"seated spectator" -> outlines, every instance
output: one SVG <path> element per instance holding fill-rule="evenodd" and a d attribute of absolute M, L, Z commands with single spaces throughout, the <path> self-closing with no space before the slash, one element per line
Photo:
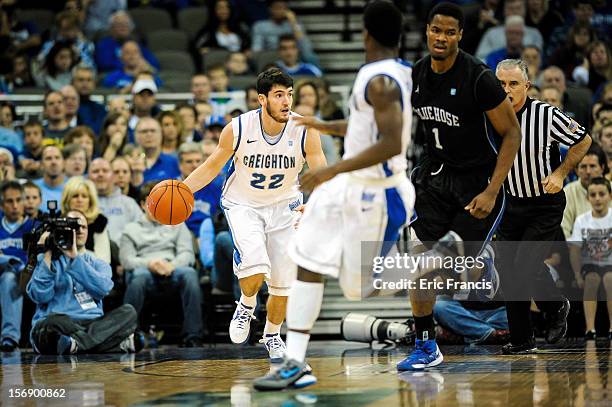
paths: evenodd
<path fill-rule="evenodd" d="M 44 129 L 41 123 L 34 119 L 30 119 L 25 124 L 23 128 L 24 132 L 24 147 L 22 153 L 19 157 L 19 164 L 24 172 L 23 176 L 28 179 L 39 178 L 42 176 L 40 169 L 40 163 L 43 147 Z"/>
<path fill-rule="evenodd" d="M 40 210 L 47 211 L 47 202 L 52 200 L 56 201 L 59 206 L 66 181 L 64 170 L 64 162 L 61 150 L 56 146 L 50 145 L 43 148 L 41 156 L 41 160 L 42 178 L 32 181 L 41 189 L 42 197 L 42 201 L 40 206 Z"/>
<path fill-rule="evenodd" d="M 226 124 L 225 119 L 223 116 L 213 115 L 209 119 L 206 123 L 206 127 L 204 133 L 204 140 L 213 140 L 218 143 L 221 132 L 227 123 Z"/>
<path fill-rule="evenodd" d="M 16 171 L 14 163 L 14 157 L 11 151 L 3 147 L 0 147 L 0 181 L 8 181 L 16 179 Z"/>
<path fill-rule="evenodd" d="M 176 157 L 166 154 L 162 152 L 162 139 L 161 128 L 158 122 L 152 118 L 145 117 L 140 119 L 137 124 L 135 134 L 137 143 L 141 146 L 144 151 L 146 168 L 144 172 L 144 182 L 154 181 L 152 180 L 176 179 L 180 174 Z"/>
<path fill-rule="evenodd" d="M 114 112 L 110 112 L 104 120 L 101 131 L 99 135 L 99 140 L 98 145 L 100 154 L 104 159 L 112 161 L 114 159 L 127 143 L 127 119 L 120 113 Z"/>
<path fill-rule="evenodd" d="M 144 345 L 144 338 L 141 333 L 136 332 L 137 314 L 131 305 L 123 305 L 105 315 L 103 309 L 102 299 L 109 293 L 113 286 L 111 269 L 109 264 L 86 251 L 85 244 L 88 237 L 87 222 L 85 215 L 78 211 L 70 211 L 64 215 L 79 219 L 80 228 L 76 231 L 73 247 L 68 250 L 62 250 L 59 258 L 53 259 L 50 250 L 38 256 L 38 263 L 27 286 L 27 294 L 37 306 L 32 322 L 30 341 L 35 352 L 45 354 L 105 353 L 118 352 L 138 352 Z M 48 234 L 44 234 L 40 241 L 48 238 Z"/>
<path fill-rule="evenodd" d="M 77 144 L 83 147 L 86 153 L 87 163 L 90 163 L 93 158 L 94 154 L 94 150 L 96 143 L 96 137 L 92 130 L 86 126 L 77 126 L 69 131 L 66 135 L 64 141 L 67 144 Z"/>
<path fill-rule="evenodd" d="M 108 220 L 108 230 L 112 241 L 120 244 L 120 238 L 124 228 L 128 223 L 135 222 L 141 218 L 142 214 L 140 207 L 135 200 L 122 194 L 119 188 L 113 184 L 113 172 L 110 163 L 106 160 L 102 158 L 97 158 L 91 163 L 91 167 L 89 173 L 89 178 L 95 185 L 99 198 L 98 205 L 102 213 Z"/>
<path fill-rule="evenodd" d="M 114 13 L 110 19 L 110 32 L 108 36 L 103 37 L 97 41 L 95 49 L 95 60 L 99 71 L 104 72 L 117 71 L 121 70 L 123 66 L 122 59 L 120 58 L 122 47 L 126 42 L 133 39 L 134 24 L 129 14 L 122 10 Z M 151 51 L 142 44 L 138 44 L 143 58 L 150 66 L 156 70 L 160 68 L 159 63 Z"/>
<path fill-rule="evenodd" d="M 71 128 L 66 118 L 66 113 L 63 95 L 57 91 L 51 91 L 47 93 L 46 92 L 43 103 L 44 104 L 43 113 L 47 122 L 44 128 L 44 137 L 43 144 L 48 145 L 57 145 L 61 148 L 64 143 L 64 138 Z"/>
<path fill-rule="evenodd" d="M 81 63 L 95 68 L 94 55 L 94 44 L 87 39 L 83 34 L 81 30 L 79 17 L 77 13 L 69 11 L 63 11 L 56 15 L 55 27 L 57 31 L 55 37 L 44 43 L 37 59 L 41 62 L 46 59 L 47 55 L 54 46 L 59 42 L 63 42 L 71 44 L 75 54 L 80 57 Z"/>
<path fill-rule="evenodd" d="M 82 176 L 84 175 L 87 169 L 87 154 L 85 150 L 81 145 L 75 144 L 68 144 L 62 149 L 62 154 L 64 159 L 65 167 L 65 173 L 67 177 Z"/>
<path fill-rule="evenodd" d="M 107 104 L 107 109 L 109 113 L 113 112 L 120 113 L 125 116 L 126 120 L 129 120 L 131 115 L 130 111 L 130 107 L 128 102 L 125 97 L 121 96 L 117 96 L 110 98 Z"/>
<path fill-rule="evenodd" d="M 607 300 L 608 317 L 612 324 L 612 261 L 612 256 L 609 244 L 612 237 L 612 212 L 610 208 L 612 201 L 610 181 L 602 177 L 591 179 L 588 186 L 588 200 L 591 205 L 591 210 L 578 216 L 575 222 L 571 236 L 568 240 L 570 244 L 570 256 L 572 268 L 579 288 L 583 288 L 583 304 L 586 323 L 585 340 L 595 340 L 596 335 L 595 324 L 599 286 L 603 282 Z M 611 323 L 607 338 L 612 340 L 612 325 Z"/>
<path fill-rule="evenodd" d="M 342 110 L 338 106 L 336 102 L 331 98 L 331 94 L 330 85 L 328 81 L 324 79 L 320 79 L 317 87 L 319 99 L 319 109 L 322 120 L 340 120 L 345 118 L 344 114 Z"/>
<path fill-rule="evenodd" d="M 197 272 L 192 268 L 195 261 L 192 237 L 186 225 L 168 226 L 159 224 L 146 210 L 146 198 L 155 184 L 151 182 L 144 185 L 141 190 L 140 204 L 145 212 L 139 221 L 126 225 L 121 240 L 121 263 L 126 271 L 126 289 L 124 303 L 133 305 L 139 315 L 142 310 L 147 293 L 167 291 L 168 286 L 178 287 L 181 295 L 183 312 L 183 346 L 188 347 L 202 347 L 202 296 Z"/>
<path fill-rule="evenodd" d="M 487 55 L 485 62 L 491 69 L 495 70 L 499 62 L 505 59 L 515 59 L 520 58 L 522 51 L 523 45 L 522 45 L 525 27 L 522 17 L 515 15 L 507 18 L 504 25 L 506 40 L 505 47 L 496 50 Z"/>
<path fill-rule="evenodd" d="M 586 124 L 589 123 L 589 109 L 588 102 L 585 104 L 581 97 L 584 96 L 584 99 L 591 100 L 591 93 L 588 89 L 582 88 L 572 88 L 570 93 L 566 84 L 566 79 L 561 69 L 555 66 L 550 66 L 542 71 L 540 83 L 542 87 L 551 86 L 557 87 L 563 96 L 562 101 L 564 108 L 564 112 L 578 122 Z M 582 95 L 577 93 L 581 91 Z"/>
<path fill-rule="evenodd" d="M 527 91 L 527 96 L 532 99 L 539 100 L 540 100 L 541 96 L 540 89 L 537 85 L 532 84 Z"/>
<path fill-rule="evenodd" d="M 183 124 L 183 130 L 181 138 L 187 142 L 198 142 L 202 140 L 202 135 L 196 128 L 196 122 L 197 112 L 194 106 L 186 104 L 181 104 L 177 106 L 176 105 L 175 110 L 179 115 Z"/>
<path fill-rule="evenodd" d="M 568 184 L 563 188 L 566 196 L 566 204 L 561 225 L 566 239 L 571 237 L 572 232 L 576 218 L 580 215 L 591 210 L 591 205 L 588 200 L 587 192 L 587 188 L 593 178 L 603 177 L 607 170 L 607 159 L 605 154 L 601 148 L 594 142 L 576 168 L 577 180 Z"/>
<path fill-rule="evenodd" d="M 127 160 L 123 156 L 118 156 L 111 162 L 111 166 L 113 173 L 113 182 L 115 187 L 117 187 L 122 194 L 135 200 L 139 199 L 139 189 L 131 183 L 132 175 L 130 166 Z"/>
<path fill-rule="evenodd" d="M 527 9 L 525 19 L 525 24 L 528 26 L 537 28 L 543 37 L 547 39 L 555 28 L 563 24 L 564 20 L 560 12 L 555 9 L 555 7 L 550 7 L 548 0 L 533 0 L 531 1 L 527 1 Z"/>
<path fill-rule="evenodd" d="M 78 121 L 77 114 L 80 104 L 79 96 L 75 88 L 71 85 L 65 85 L 60 89 L 60 93 L 63 95 L 66 113 L 66 119 L 71 127 L 77 126 Z"/>
<path fill-rule="evenodd" d="M 98 33 L 108 30 L 113 30 L 113 17 L 118 13 L 125 9 L 127 5 L 125 0 L 108 0 L 104 1 L 90 1 L 83 5 L 86 11 L 84 21 L 84 30 L 89 38 L 93 38 Z"/>
<path fill-rule="evenodd" d="M 479 43 L 475 56 L 484 61 L 488 54 L 505 46 L 506 43 L 505 26 L 497 26 L 487 30 Z M 524 22 L 526 12 L 524 0 L 507 0 L 504 5 L 504 18 L 506 19 L 514 15 L 522 17 Z M 533 45 L 542 50 L 544 44 L 542 36 L 536 28 L 528 27 L 524 27 L 523 46 Z"/>
<path fill-rule="evenodd" d="M 260 105 L 258 97 L 258 93 L 255 87 L 253 86 L 252 86 L 245 89 L 245 95 L 247 110 L 256 110 L 260 108 Z"/>
<path fill-rule="evenodd" d="M 34 87 L 36 84 L 31 69 L 29 56 L 23 53 L 17 53 L 11 61 L 12 65 L 12 70 L 5 78 L 10 89 L 15 89 L 27 87 Z"/>
<path fill-rule="evenodd" d="M 3 183 L 0 189 L 2 200 L 2 218 L 0 222 L 0 246 L 2 250 L 0 254 L 0 305 L 2 320 L 2 327 L 0 333 L 0 351 L 5 352 L 11 352 L 18 348 L 21 335 L 21 323 L 23 299 L 19 285 L 19 274 L 27 262 L 27 255 L 23 239 L 24 234 L 30 232 L 34 225 L 32 220 L 25 215 L 24 208 L 24 189 L 17 181 L 9 181 Z"/>
<path fill-rule="evenodd" d="M 42 200 L 42 195 L 40 187 L 31 181 L 27 181 L 27 182 L 23 184 L 24 194 L 24 210 L 26 215 L 32 219 L 37 219 L 40 212 L 39 208 L 40 208 Z"/>
<path fill-rule="evenodd" d="M 130 167 L 131 173 L 131 184 L 134 186 L 139 188 L 144 182 L 144 173 L 146 169 L 146 156 L 142 147 L 138 145 L 132 144 L 128 144 L 123 150 L 123 157 L 128 163 Z M 140 200 L 139 194 L 136 199 Z"/>
<path fill-rule="evenodd" d="M 474 55 L 481 39 L 484 34 L 488 29 L 499 25 L 503 20 L 501 2 L 498 0 L 486 0 L 481 3 L 481 7 L 470 10 L 466 10 L 464 21 L 463 33 L 461 41 L 461 48 L 469 54 Z"/>
<path fill-rule="evenodd" d="M 279 39 L 278 54 L 280 59 L 276 61 L 276 65 L 291 76 L 302 75 L 310 75 L 318 77 L 322 77 L 322 73 L 318 67 L 310 63 L 300 62 L 299 57 L 299 53 L 296 39 L 290 34 L 286 35 L 282 35 Z"/>
<path fill-rule="evenodd" d="M 90 98 L 96 87 L 96 75 L 95 70 L 84 65 L 78 65 L 73 69 L 72 76 L 72 84 L 78 93 L 80 102 L 77 114 L 78 116 L 78 124 L 88 126 L 93 130 L 95 134 L 99 134 L 104 119 L 106 115 L 106 109 L 104 105 L 94 101 Z"/>
<path fill-rule="evenodd" d="M 156 117 L 160 125 L 162 133 L 162 153 L 176 156 L 178 148 L 184 141 L 182 137 L 183 131 L 183 124 L 179 115 L 173 111 L 163 111 Z"/>
<path fill-rule="evenodd" d="M 249 34 L 242 27 L 240 23 L 235 17 L 229 0 L 216 0 L 214 7 L 214 14 L 210 16 L 208 21 L 196 35 L 195 44 L 196 49 L 205 56 L 209 49 L 224 49 L 233 52 L 249 50 L 250 46 L 250 41 Z"/>
<path fill-rule="evenodd" d="M 41 66 L 36 65 L 33 73 L 35 81 L 38 87 L 44 88 L 48 90 L 58 91 L 63 87 L 70 84 L 72 80 L 72 69 L 79 61 L 78 57 L 71 43 L 64 41 L 59 41 L 54 44 L 47 54 Z"/>
<path fill-rule="evenodd" d="M 199 102 L 194 105 L 194 107 L 197 113 L 196 124 L 196 129 L 203 135 L 206 124 L 207 124 L 212 116 L 213 112 L 213 107 L 211 104 L 203 102 Z"/>
<path fill-rule="evenodd" d="M 574 69 L 582 64 L 587 55 L 587 49 L 590 43 L 596 40 L 596 34 L 589 23 L 576 22 L 571 28 L 568 37 L 567 43 L 558 48 L 548 59 L 548 64 L 556 66 L 563 70 L 564 74 L 567 78 L 571 78 Z"/>
<path fill-rule="evenodd" d="M 0 102 L 0 145 L 11 150 L 16 155 L 21 153 L 23 146 L 22 136 L 16 131 L 14 123 L 16 118 L 16 114 L 14 105 L 8 102 Z"/>
<path fill-rule="evenodd" d="M 300 54 L 303 61 L 311 64 L 318 65 L 318 58 L 314 52 L 312 46 L 303 29 L 297 20 L 295 13 L 288 8 L 286 0 L 271 0 L 269 4 L 270 19 L 266 20 L 258 21 L 252 26 L 252 51 L 256 52 L 264 50 L 277 50 L 279 46 L 279 40 L 282 35 L 292 35 L 296 39 Z"/>
<path fill-rule="evenodd" d="M 607 44 L 601 41 L 595 41 L 588 46 L 586 53 L 586 57 L 582 65 L 576 67 L 572 73 L 572 77 L 577 84 L 582 86 L 586 86 L 594 93 L 609 81 L 612 80 L 612 56 L 610 53 L 610 49 Z"/>
<path fill-rule="evenodd" d="M 560 92 L 558 88 L 551 86 L 544 86 L 540 92 L 540 100 L 549 104 L 563 111 L 562 96 Z"/>
<path fill-rule="evenodd" d="M 534 46 L 527 46 L 522 48 L 522 51 L 520 57 L 527 64 L 528 70 L 528 78 L 531 83 L 535 84 L 541 69 L 542 63 L 542 59 L 540 50 Z"/>
<path fill-rule="evenodd" d="M 141 118 L 150 117 L 155 117 L 161 110 L 157 105 L 156 98 L 156 94 L 158 90 L 157 86 L 153 80 L 149 78 L 143 78 L 136 80 L 131 89 L 132 97 L 133 97 L 132 102 L 131 115 L 128 121 L 128 140 L 133 143 L 135 129 L 138 122 Z"/>
<path fill-rule="evenodd" d="M 213 92 L 228 92 L 232 90 L 229 86 L 229 78 L 226 71 L 225 67 L 221 64 L 211 66 L 208 70 L 208 76 L 210 80 L 211 88 Z"/>
<path fill-rule="evenodd" d="M 136 41 L 128 40 L 121 47 L 120 57 L 122 63 L 122 67 L 111 72 L 103 79 L 102 86 L 109 88 L 119 89 L 123 94 L 128 92 L 137 75 L 143 72 L 147 72 L 151 73 L 157 71 L 143 56 L 139 45 Z M 161 80 L 155 75 L 155 82 L 158 87 L 161 86 Z"/>
<path fill-rule="evenodd" d="M 108 231 L 108 219 L 102 214 L 98 205 L 98 198 L 95 186 L 92 181 L 79 177 L 73 177 L 68 180 L 62 193 L 61 206 L 62 212 L 66 213 L 71 210 L 76 210 L 82 212 L 85 216 L 87 220 L 89 233 L 85 247 L 100 259 L 108 263 L 111 261 L 109 232 Z"/>
<path fill-rule="evenodd" d="M 202 73 L 197 73 L 191 77 L 191 81 L 192 103 L 204 102 L 208 104 L 210 95 L 211 88 L 209 79 L 207 75 Z"/>
<path fill-rule="evenodd" d="M 41 39 L 40 32 L 34 21 L 23 21 L 19 16 L 17 9 L 17 2 L 8 2 L 4 1 L 2 7 L 2 13 L 6 19 L 6 23 L 10 44 L 9 49 L 11 50 L 7 57 L 14 57 L 14 52 L 29 57 L 33 57 L 41 44 Z"/>
<path fill-rule="evenodd" d="M 254 73 L 252 69 L 249 65 L 248 59 L 246 54 L 242 52 L 232 52 L 227 57 L 225 65 L 226 69 L 230 76 L 247 75 Z"/>

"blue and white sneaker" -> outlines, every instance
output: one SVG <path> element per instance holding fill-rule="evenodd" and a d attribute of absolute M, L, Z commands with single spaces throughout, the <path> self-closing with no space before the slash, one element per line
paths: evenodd
<path fill-rule="evenodd" d="M 76 341 L 71 337 L 67 335 L 61 335 L 58 341 L 57 346 L 57 354 L 60 355 L 69 354 L 73 354 L 77 353 L 78 349 L 78 345 Z"/>
<path fill-rule="evenodd" d="M 304 362 L 299 362 L 292 359 L 285 359 L 282 365 L 277 369 L 273 370 L 265 376 L 255 379 L 253 383 L 255 389 L 262 391 L 274 391 L 283 390 L 288 388 L 292 388 L 296 389 L 315 384 L 317 380 L 315 376 L 311 374 L 312 370 L 308 364 Z"/>
<path fill-rule="evenodd" d="M 248 339 L 250 331 L 250 323 L 252 319 L 255 319 L 254 315 L 254 309 L 236 301 L 237 306 L 229 326 L 229 333 L 231 341 L 236 344 L 244 344 Z"/>
<path fill-rule="evenodd" d="M 490 283 L 491 288 L 489 289 L 474 290 L 474 293 L 479 300 L 486 302 L 490 301 L 495 297 L 500 285 L 500 278 L 497 270 L 495 266 L 495 253 L 493 247 L 489 244 L 487 244 L 480 256 L 484 260 L 485 266 L 481 275 L 480 279 L 486 283 Z"/>
<path fill-rule="evenodd" d="M 403 360 L 397 364 L 398 371 L 422 370 L 429 367 L 433 367 L 439 365 L 443 360 L 443 356 L 438 347 L 435 339 L 423 340 L 416 339 L 415 347 L 411 354 Z"/>
<path fill-rule="evenodd" d="M 279 334 L 267 334 L 258 342 L 263 343 L 269 354 L 271 364 L 272 363 L 279 363 L 283 362 L 286 351 L 286 347 L 284 342 Z"/>

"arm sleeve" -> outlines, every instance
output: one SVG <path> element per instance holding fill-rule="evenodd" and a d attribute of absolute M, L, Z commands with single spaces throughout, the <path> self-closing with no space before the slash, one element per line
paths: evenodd
<path fill-rule="evenodd" d="M 84 286 L 86 291 L 96 300 L 101 300 L 109 293 L 113 286 L 112 277 L 112 272 L 109 264 L 93 256 L 86 257 L 83 255 L 79 255 L 69 263 L 66 272 L 75 280 Z"/>
<path fill-rule="evenodd" d="M 111 261 L 111 257 L 110 240 L 107 227 L 100 233 L 95 233 L 93 238 L 94 242 L 94 252 L 97 258 L 108 263 L 112 262 Z"/>
<path fill-rule="evenodd" d="M 200 248 L 199 252 L 201 261 L 205 268 L 209 268 L 213 266 L 214 244 L 215 235 L 213 226 L 212 221 L 209 217 L 202 222 L 200 227 L 199 236 L 199 244 Z"/>
<path fill-rule="evenodd" d="M 136 246 L 133 238 L 128 231 L 124 231 L 120 239 L 120 261 L 123 266 L 126 270 L 133 270 L 137 268 L 148 268 L 148 262 L 143 258 L 138 256 Z"/>
<path fill-rule="evenodd" d="M 552 112 L 552 118 L 549 136 L 555 141 L 570 147 L 580 142 L 586 135 L 586 129 L 575 121 L 567 116 L 567 115 L 555 107 Z"/>
<path fill-rule="evenodd" d="M 191 233 L 187 227 L 182 223 L 179 228 L 179 233 L 177 237 L 176 246 L 176 255 L 175 259 L 171 263 L 176 267 L 188 267 L 193 265 L 195 261 L 195 256 L 193 246 L 193 239 Z"/>
<path fill-rule="evenodd" d="M 44 304 L 48 303 L 53 299 L 55 291 L 55 275 L 49 268 L 43 259 L 45 255 L 39 254 L 37 260 L 37 265 L 27 286 L 26 290 L 28 295 L 35 304 Z"/>
<path fill-rule="evenodd" d="M 484 112 L 491 110 L 501 104 L 506 98 L 506 94 L 492 70 L 487 68 L 482 70 L 475 80 L 474 87 L 474 94 L 478 107 Z"/>

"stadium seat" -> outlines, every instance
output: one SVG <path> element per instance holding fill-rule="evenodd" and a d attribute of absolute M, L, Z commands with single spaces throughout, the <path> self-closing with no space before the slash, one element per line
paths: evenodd
<path fill-rule="evenodd" d="M 30 22 L 34 23 L 39 30 L 40 34 L 44 34 L 44 32 L 51 29 L 53 25 L 54 21 L 54 12 L 44 9 L 21 9 L 17 13 L 20 21 L 26 22 Z"/>
<path fill-rule="evenodd" d="M 147 40 L 148 48 L 153 52 L 169 50 L 182 51 L 188 51 L 189 41 L 187 34 L 183 30 L 167 29 L 161 29 L 147 33 Z"/>
<path fill-rule="evenodd" d="M 129 12 L 135 24 L 136 30 L 142 34 L 146 34 L 153 31 L 164 29 L 172 29 L 172 22 L 170 14 L 166 10 L 155 8 L 142 8 L 138 8 L 130 9 Z"/>
<path fill-rule="evenodd" d="M 278 54 L 276 50 L 264 50 L 266 51 L 261 51 L 253 53 L 253 59 L 255 63 L 257 71 L 261 72 L 265 66 L 278 60 Z"/>
<path fill-rule="evenodd" d="M 194 40 L 197 33 L 208 21 L 208 9 L 204 6 L 197 7 L 188 7 L 179 11 L 177 16 L 178 24 L 178 28 L 186 32 L 189 36 L 190 40 Z"/>
<path fill-rule="evenodd" d="M 164 51 L 159 51 L 155 53 L 155 55 L 160 63 L 161 71 L 168 70 L 178 71 L 187 73 L 192 74 L 195 72 L 195 67 L 191 55 L 186 52 L 182 51 L 177 51 L 168 50 Z"/>
<path fill-rule="evenodd" d="M 250 86 L 255 86 L 257 77 L 254 75 L 241 75 L 237 76 L 231 76 L 229 81 L 231 88 L 236 89 L 243 90 Z"/>
<path fill-rule="evenodd" d="M 222 49 L 212 49 L 202 56 L 202 64 L 205 70 L 208 70 L 211 66 L 219 64 L 224 64 L 226 60 L 230 53 L 229 51 Z"/>

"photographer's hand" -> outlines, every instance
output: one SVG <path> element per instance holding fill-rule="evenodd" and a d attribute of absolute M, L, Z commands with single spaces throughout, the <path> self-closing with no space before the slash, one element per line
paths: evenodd
<path fill-rule="evenodd" d="M 76 242 L 76 231 L 72 229 L 73 237 L 73 243 L 71 249 L 67 250 L 62 250 L 62 251 L 68 258 L 73 259 L 77 257 L 78 253 Z"/>
<path fill-rule="evenodd" d="M 49 268 L 50 270 L 51 266 L 52 254 L 51 250 L 46 250 L 44 254 L 44 261 Z M 46 231 L 40 237 L 38 243 L 38 245 L 44 246 L 50 234 L 50 232 Z"/>

